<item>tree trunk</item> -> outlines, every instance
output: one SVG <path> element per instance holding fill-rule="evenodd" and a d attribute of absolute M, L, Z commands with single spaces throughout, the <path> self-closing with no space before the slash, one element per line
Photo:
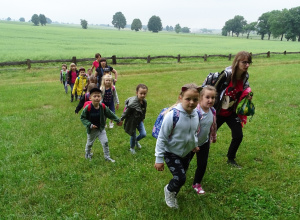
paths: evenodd
<path fill-rule="evenodd" d="M 283 33 L 281 36 L 281 42 L 283 39 Z"/>
<path fill-rule="evenodd" d="M 249 36 L 250 32 L 248 32 L 247 35 L 247 39 L 249 39 Z"/>

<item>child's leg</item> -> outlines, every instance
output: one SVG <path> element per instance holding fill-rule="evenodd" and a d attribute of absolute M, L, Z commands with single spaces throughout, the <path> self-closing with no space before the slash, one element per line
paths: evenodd
<path fill-rule="evenodd" d="M 63 81 L 64 88 L 66 93 L 68 92 L 67 82 L 65 81 Z"/>
<path fill-rule="evenodd" d="M 186 172 L 189 166 L 189 165 L 191 158 L 191 153 L 190 153 L 183 158 L 180 157 L 172 153 L 166 152 L 164 156 L 165 161 L 169 169 L 173 176 L 173 179 L 171 179 L 167 187 L 168 191 L 172 192 L 176 192 L 176 195 L 180 190 L 180 189 L 184 184 L 186 180 Z"/>
<path fill-rule="evenodd" d="M 137 128 L 137 129 L 139 132 L 139 136 L 137 136 L 136 141 L 139 141 L 145 137 L 146 137 L 146 132 L 143 122 L 140 122 L 140 123 Z"/>
<path fill-rule="evenodd" d="M 85 150 L 86 155 L 90 155 L 91 153 L 91 149 L 94 142 L 98 135 L 99 131 L 97 130 L 91 130 L 90 134 L 87 134 L 87 141 L 86 145 Z"/>
<path fill-rule="evenodd" d="M 71 95 L 71 101 L 73 101 L 74 97 L 72 93 L 74 85 L 73 83 L 70 83 Z"/>
<path fill-rule="evenodd" d="M 204 175 L 206 170 L 208 157 L 209 153 L 209 145 L 210 147 L 209 141 L 207 142 L 201 146 L 200 147 L 200 151 L 196 153 L 197 157 L 197 167 L 195 172 L 195 176 L 193 184 L 194 186 L 197 182 L 198 183 L 200 184 Z"/>
<path fill-rule="evenodd" d="M 132 136 L 131 135 L 130 142 L 130 146 L 133 150 L 136 144 L 136 138 L 137 140 L 136 135 L 136 130 Z"/>
<path fill-rule="evenodd" d="M 103 149 L 104 157 L 105 159 L 109 159 L 110 157 L 110 155 L 108 143 L 108 137 L 107 139 L 106 131 L 104 130 L 101 131 L 103 132 L 99 132 L 98 137 L 98 138 L 102 145 Z"/>

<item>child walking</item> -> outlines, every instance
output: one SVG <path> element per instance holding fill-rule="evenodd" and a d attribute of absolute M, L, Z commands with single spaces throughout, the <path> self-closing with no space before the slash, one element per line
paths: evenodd
<path fill-rule="evenodd" d="M 68 74 L 67 66 L 66 64 L 62 64 L 62 70 L 60 72 L 60 81 L 63 85 L 65 90 L 66 95 L 68 93 L 67 80 L 67 72 Z"/>
<path fill-rule="evenodd" d="M 79 95 L 79 99 L 83 96 L 85 92 L 84 90 L 87 83 L 87 79 L 85 71 L 85 68 L 81 67 L 79 70 L 79 76 L 76 78 L 72 92 L 73 97 L 75 94 L 75 100 L 77 100 Z"/>
<path fill-rule="evenodd" d="M 100 103 L 101 99 L 101 90 L 97 88 L 93 88 L 90 92 L 90 99 L 92 103 L 86 106 L 83 111 L 80 118 L 87 131 L 87 141 L 85 149 L 85 159 L 91 159 L 93 155 L 91 151 L 94 141 L 98 138 L 102 145 L 104 154 L 105 161 L 116 162 L 110 156 L 109 148 L 108 144 L 108 140 L 105 129 L 105 123 L 106 117 L 117 122 L 117 125 L 121 127 L 122 123 L 118 117 L 112 112 L 104 104 Z"/>
<path fill-rule="evenodd" d="M 130 151 L 133 155 L 134 154 L 136 153 L 134 148 L 136 147 L 140 149 L 141 149 L 141 145 L 140 145 L 139 141 L 145 137 L 146 137 L 146 131 L 144 125 L 144 121 L 146 113 L 147 105 L 146 96 L 148 92 L 148 87 L 144 84 L 139 84 L 136 88 L 136 96 L 131 97 L 126 100 L 125 103 L 125 108 L 123 113 L 121 117 L 121 121 L 125 120 L 124 124 L 124 128 L 125 132 L 129 134 L 131 136 L 130 141 Z M 136 128 L 139 132 L 139 134 L 137 137 L 136 134 Z"/>
<path fill-rule="evenodd" d="M 100 89 L 102 92 L 103 101 L 101 102 L 104 103 L 114 114 L 115 112 L 115 104 L 117 111 L 119 108 L 119 101 L 116 89 L 114 85 L 113 84 L 113 80 L 111 76 L 109 75 L 104 75 L 102 79 L 102 83 Z M 113 128 L 114 124 L 113 125 L 112 119 L 109 123 L 109 128 Z"/>
<path fill-rule="evenodd" d="M 87 91 L 84 96 L 81 97 L 79 102 L 75 110 L 75 114 L 78 114 L 81 109 L 85 107 L 86 103 L 87 102 L 91 102 L 90 99 L 90 93 L 91 89 L 96 88 L 97 88 L 97 84 L 95 83 L 90 83 L 87 88 Z"/>
<path fill-rule="evenodd" d="M 199 103 L 197 107 L 201 114 L 200 127 L 200 131 L 198 135 L 198 146 L 192 153 L 191 160 L 196 153 L 197 157 L 197 166 L 193 183 L 193 187 L 195 191 L 199 194 L 204 194 L 205 192 L 201 186 L 201 182 L 206 170 L 208 157 L 209 153 L 210 143 L 216 143 L 216 133 L 217 129 L 216 120 L 216 111 L 213 107 L 215 100 L 216 95 L 216 91 L 215 87 L 211 86 L 205 86 L 200 93 L 200 98 Z"/>
<path fill-rule="evenodd" d="M 165 200 L 167 205 L 172 208 L 178 208 L 177 198 L 176 197 L 186 180 L 186 174 L 191 158 L 191 151 L 197 147 L 198 141 L 197 133 L 199 129 L 199 115 L 196 109 L 198 103 L 200 87 L 195 84 L 186 84 L 181 88 L 181 92 L 179 96 L 179 103 L 171 110 L 165 114 L 157 140 L 156 144 L 155 153 L 156 158 L 155 165 L 156 170 L 160 171 L 164 171 L 164 159 L 173 177 L 164 188 Z M 178 111 L 179 118 L 174 128 L 173 115 L 175 110 Z"/>
<path fill-rule="evenodd" d="M 75 82 L 77 77 L 78 77 L 79 72 L 78 71 L 75 63 L 71 63 L 70 66 L 70 70 L 68 71 L 67 82 L 68 80 L 68 85 L 70 85 L 71 91 L 71 101 L 72 103 L 74 99 L 74 95 L 72 93 L 74 85 Z"/>

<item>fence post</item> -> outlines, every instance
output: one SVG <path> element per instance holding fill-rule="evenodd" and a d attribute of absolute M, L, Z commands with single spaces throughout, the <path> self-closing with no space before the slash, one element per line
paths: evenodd
<path fill-rule="evenodd" d="M 284 55 L 286 55 L 286 51 L 284 51 Z"/>
<path fill-rule="evenodd" d="M 268 51 L 267 54 L 267 58 L 270 58 L 270 51 Z"/>
<path fill-rule="evenodd" d="M 230 62 L 232 55 L 232 54 L 229 54 L 228 59 Z"/>
<path fill-rule="evenodd" d="M 73 56 L 72 59 L 72 63 L 73 63 L 77 65 L 77 61 L 76 56 Z"/>
<path fill-rule="evenodd" d="M 204 57 L 204 61 L 207 61 L 207 54 L 205 54 Z"/>
<path fill-rule="evenodd" d="M 116 55 L 113 55 L 112 58 L 112 62 L 113 64 L 117 64 Z"/>
<path fill-rule="evenodd" d="M 27 59 L 26 64 L 27 62 L 28 69 L 32 68 L 31 67 L 31 60 L 29 59 Z"/>
<path fill-rule="evenodd" d="M 181 58 L 180 59 L 180 54 L 178 54 L 177 59 L 178 64 L 179 63 Z"/>
<path fill-rule="evenodd" d="M 150 60 L 150 55 L 148 55 L 147 59 L 147 63 L 151 63 L 150 62 L 151 58 Z"/>

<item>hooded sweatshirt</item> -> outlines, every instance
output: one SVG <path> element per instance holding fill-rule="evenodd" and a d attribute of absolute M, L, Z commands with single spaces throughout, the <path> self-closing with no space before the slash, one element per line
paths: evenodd
<path fill-rule="evenodd" d="M 181 157 L 185 157 L 191 150 L 197 147 L 198 143 L 197 130 L 199 126 L 199 118 L 198 114 L 195 108 L 191 114 L 188 114 L 183 108 L 181 104 L 179 104 L 173 108 L 178 109 L 180 113 L 178 122 L 173 130 L 173 109 L 165 115 L 159 134 L 157 139 L 155 153 L 156 159 L 156 163 L 163 163 L 164 152 L 168 152 L 173 153 Z M 173 134 L 170 136 L 171 132 Z"/>

